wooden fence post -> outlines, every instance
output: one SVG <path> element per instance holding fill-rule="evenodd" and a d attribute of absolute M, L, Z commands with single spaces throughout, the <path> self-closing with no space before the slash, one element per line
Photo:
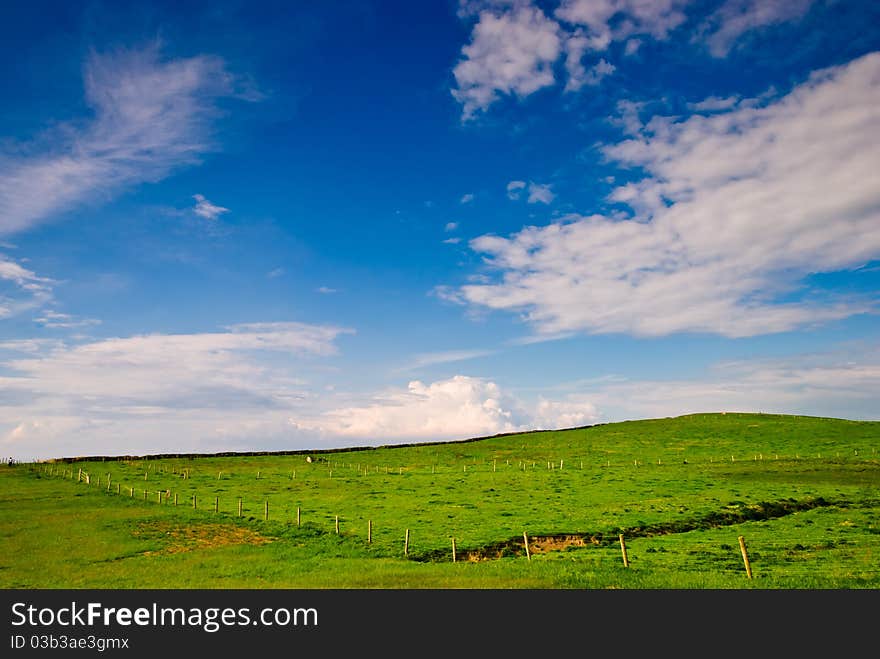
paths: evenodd
<path fill-rule="evenodd" d="M 624 567 L 629 567 L 629 563 L 623 534 L 619 534 L 619 539 Z"/>
<path fill-rule="evenodd" d="M 368 536 L 367 541 L 368 539 L 368 544 L 371 544 L 372 536 L 372 521 L 368 519 Z"/>
<path fill-rule="evenodd" d="M 528 561 L 530 561 L 530 554 L 528 540 L 527 534 L 524 530 L 523 534 L 525 551 Z"/>
<path fill-rule="evenodd" d="M 264 513 L 264 520 L 267 521 L 269 520 L 269 504 L 268 500 L 269 499 L 265 500 Z"/>
<path fill-rule="evenodd" d="M 301 508 L 297 506 L 297 518 L 296 516 L 297 522 L 297 523 L 298 528 L 301 524 Z"/>
<path fill-rule="evenodd" d="M 338 514 L 336 515 L 335 516 L 335 532 L 338 536 L 339 534 L 339 518 Z"/>
<path fill-rule="evenodd" d="M 404 554 L 406 557 L 408 554 L 409 540 L 410 534 L 410 530 L 406 529 L 405 535 Z"/>
<path fill-rule="evenodd" d="M 452 541 L 452 562 L 455 563 L 456 561 L 456 546 L 455 539 L 453 536 Z"/>
<path fill-rule="evenodd" d="M 743 536 L 739 536 L 738 539 L 740 548 L 748 578 L 752 580 L 752 572 L 745 543 Z"/>
<path fill-rule="evenodd" d="M 217 496 L 216 495 L 215 500 L 214 512 L 217 513 L 219 512 L 219 497 Z"/>
<path fill-rule="evenodd" d="M 242 499 L 240 496 L 238 499 L 238 517 L 242 517 Z"/>

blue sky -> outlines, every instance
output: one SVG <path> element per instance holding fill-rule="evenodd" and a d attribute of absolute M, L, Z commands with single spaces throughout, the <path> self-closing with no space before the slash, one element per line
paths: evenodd
<path fill-rule="evenodd" d="M 504 432 L 723 410 L 765 411 L 865 419 L 880 419 L 880 11 L 876 3 L 838 0 L 563 0 L 464 0 L 457 2 L 213 3 L 27 2 L 7 7 L 0 31 L 2 139 L 0 143 L 0 453 L 22 459 L 75 455 L 338 447 L 466 438 Z"/>

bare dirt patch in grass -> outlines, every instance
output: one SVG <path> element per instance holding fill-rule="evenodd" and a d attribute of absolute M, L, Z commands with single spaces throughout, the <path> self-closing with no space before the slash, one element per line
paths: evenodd
<path fill-rule="evenodd" d="M 131 533 L 135 538 L 157 541 L 163 545 L 160 549 L 145 551 L 143 555 L 170 554 L 235 545 L 259 545 L 272 542 L 272 538 L 264 536 L 252 530 L 229 524 L 220 524 L 216 523 L 182 526 L 166 522 L 150 522 L 141 524 Z"/>

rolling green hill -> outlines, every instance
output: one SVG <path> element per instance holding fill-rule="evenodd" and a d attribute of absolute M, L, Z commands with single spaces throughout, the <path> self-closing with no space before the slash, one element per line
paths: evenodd
<path fill-rule="evenodd" d="M 880 423 L 810 417 L 727 413 L 616 423 L 576 429 L 515 434 L 466 441 L 346 450 L 233 455 L 64 458 L 44 463 L 0 468 L 0 585 L 4 588 L 765 588 L 877 588 L 880 584 Z M 753 574 L 747 576 L 740 536 Z M 624 539 L 628 565 L 624 566 L 621 535 Z"/>

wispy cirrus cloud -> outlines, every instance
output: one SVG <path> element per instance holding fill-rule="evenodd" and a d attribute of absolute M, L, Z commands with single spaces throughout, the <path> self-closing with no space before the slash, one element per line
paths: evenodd
<path fill-rule="evenodd" d="M 712 55 L 716 57 L 726 57 L 744 34 L 751 31 L 800 19 L 805 15 L 815 0 L 727 0 L 704 21 L 697 31 L 695 40 L 704 42 Z"/>
<path fill-rule="evenodd" d="M 486 349 L 468 349 L 464 350 L 452 350 L 417 354 L 411 363 L 397 371 L 409 371 L 418 369 L 433 365 L 465 361 L 494 354 L 497 351 Z"/>
<path fill-rule="evenodd" d="M 509 237 L 486 235 L 470 241 L 471 248 L 484 255 L 500 277 L 493 282 L 462 285 L 452 297 L 478 307 L 521 312 L 538 334 L 625 332 L 641 336 L 702 331 L 736 338 L 787 330 L 877 310 L 876 296 L 857 297 L 810 289 L 804 279 L 815 273 L 854 269 L 880 257 L 880 187 L 872 173 L 880 170 L 880 55 L 875 52 L 843 66 L 822 70 L 775 102 L 743 102 L 727 110 L 683 119 L 659 116 L 637 127 L 635 137 L 603 148 L 608 159 L 646 174 L 644 178 L 615 188 L 609 200 L 630 206 L 633 215 L 574 215 L 545 227 L 531 226 Z"/>
<path fill-rule="evenodd" d="M 11 317 L 30 310 L 38 309 L 52 300 L 54 281 L 49 278 L 42 277 L 0 253 L 0 319 Z"/>
<path fill-rule="evenodd" d="M 69 329 L 89 327 L 101 324 L 101 320 L 90 318 L 82 318 L 49 309 L 43 311 L 40 316 L 34 318 L 34 322 L 48 328 L 60 328 Z"/>
<path fill-rule="evenodd" d="M 214 124 L 219 115 L 218 99 L 231 97 L 255 101 L 259 96 L 228 71 L 222 58 L 206 55 L 184 58 L 163 58 L 158 43 L 139 49 L 90 54 L 83 67 L 86 102 L 93 112 L 91 119 L 64 123 L 50 134 L 20 147 L 13 153 L 0 154 L 0 235 L 23 231 L 87 202 L 105 199 L 132 185 L 160 180 L 177 168 L 198 163 L 205 154 L 217 148 L 213 132 Z"/>

